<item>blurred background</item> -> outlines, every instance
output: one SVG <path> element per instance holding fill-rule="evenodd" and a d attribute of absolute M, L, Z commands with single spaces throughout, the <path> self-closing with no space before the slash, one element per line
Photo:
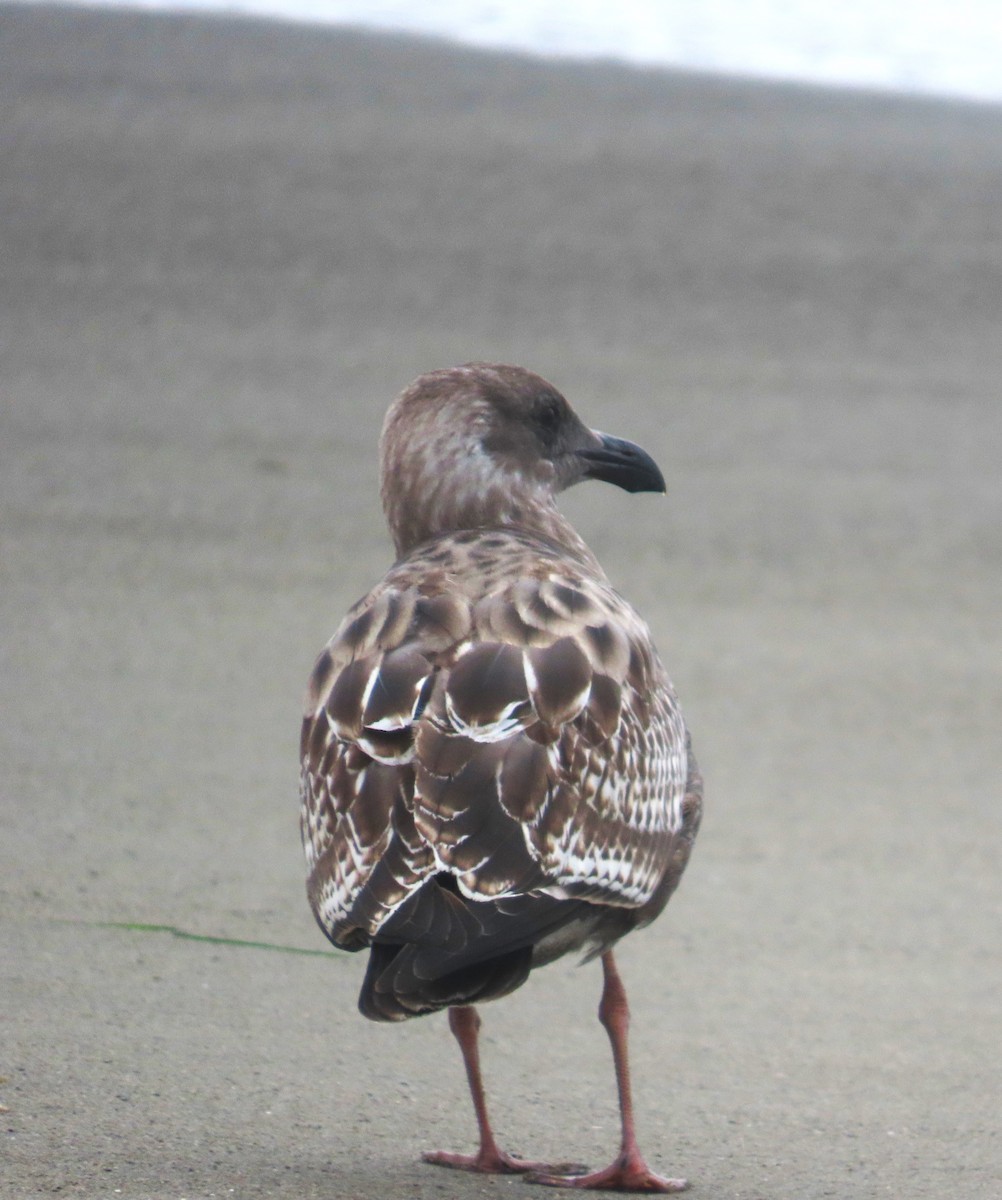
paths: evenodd
<path fill-rule="evenodd" d="M 444 1175 L 415 1161 L 424 1147 L 464 1148 L 473 1138 L 461 1070 L 443 1020 L 384 1030 L 357 1017 L 360 959 L 326 953 L 305 901 L 297 825 L 298 703 L 314 657 L 347 608 L 387 567 L 392 553 L 377 502 L 376 439 L 389 400 L 420 371 L 474 358 L 519 362 L 552 379 L 589 423 L 643 443 L 669 479 L 668 501 L 581 487 L 565 506 L 620 588 L 647 617 L 678 689 L 707 779 L 707 816 L 686 880 L 662 920 L 622 948 L 634 1012 L 641 1138 L 657 1168 L 690 1177 L 705 1195 L 799 1199 L 839 1194 L 996 1198 L 1002 1185 L 997 1120 L 1000 952 L 1002 379 L 1002 128 L 995 7 L 622 5 L 612 25 L 597 6 L 434 6 L 417 32 L 401 5 L 284 10 L 295 22 L 209 12 L 0 5 L 0 1041 L 6 1195 L 478 1196 L 522 1185 Z M 596 1008 L 597 970 L 561 962 L 485 1013 L 485 1062 L 499 1129 L 514 1151 L 599 1162 L 615 1142 L 614 1089 Z"/>
<path fill-rule="evenodd" d="M 836 5 L 804 0 L 626 0 L 613 6 L 597 0 L 436 0 L 418 6 L 403 0 L 150 0 L 130 7 L 252 14 L 313 23 L 348 24 L 376 30 L 438 36 L 473 46 L 579 58 L 607 58 L 642 64 L 771 78 L 959 96 L 997 101 L 1002 99 L 998 62 L 1002 46 L 1002 16 L 993 0 L 969 0 L 962 4 L 933 0 L 917 5 L 897 0 L 846 0 Z"/>

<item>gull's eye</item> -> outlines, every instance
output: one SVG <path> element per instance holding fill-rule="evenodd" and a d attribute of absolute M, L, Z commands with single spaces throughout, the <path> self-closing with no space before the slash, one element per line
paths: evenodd
<path fill-rule="evenodd" d="M 542 439 L 546 445 L 551 444 L 560 428 L 563 421 L 563 407 L 558 397 L 551 395 L 542 395 L 535 400 L 533 416 L 535 423 Z"/>

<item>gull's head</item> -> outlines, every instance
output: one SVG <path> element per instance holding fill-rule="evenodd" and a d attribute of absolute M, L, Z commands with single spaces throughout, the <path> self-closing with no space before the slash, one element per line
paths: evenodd
<path fill-rule="evenodd" d="M 553 496 L 584 479 L 604 480 L 631 492 L 665 492 L 665 480 L 653 459 L 635 443 L 588 429 L 557 389 L 536 374 L 515 366 L 476 363 L 428 373 L 418 378 L 398 397 L 386 415 L 380 445 L 383 507 L 400 554 L 432 536 L 463 529 L 513 526 L 547 533 L 557 514 Z"/>

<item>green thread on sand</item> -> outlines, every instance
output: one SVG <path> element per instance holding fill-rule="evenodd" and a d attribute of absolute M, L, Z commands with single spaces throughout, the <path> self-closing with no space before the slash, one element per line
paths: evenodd
<path fill-rule="evenodd" d="M 302 948 L 271 943 L 192 933 L 172 925 L 154 924 L 134 922 L 97 921 L 95 922 L 67 922 L 75 924 L 85 924 L 98 928 L 107 928 L 146 933 L 164 933 L 180 939 L 205 943 L 257 949 L 282 953 L 330 958 L 339 957 L 341 953 L 335 949 L 327 950 Z"/>

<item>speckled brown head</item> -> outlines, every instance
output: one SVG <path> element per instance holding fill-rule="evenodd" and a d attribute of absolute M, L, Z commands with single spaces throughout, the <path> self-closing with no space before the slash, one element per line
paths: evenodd
<path fill-rule="evenodd" d="M 387 413 L 381 439 L 381 491 L 384 510 L 399 555 L 432 537 L 457 530 L 515 527 L 532 531 L 578 552 L 582 542 L 554 505 L 556 494 L 585 479 L 605 480 L 632 492 L 665 490 L 664 478 L 651 456 L 633 443 L 588 429 L 558 390 L 539 376 L 521 367 L 476 363 L 423 374 L 402 393 Z"/>

